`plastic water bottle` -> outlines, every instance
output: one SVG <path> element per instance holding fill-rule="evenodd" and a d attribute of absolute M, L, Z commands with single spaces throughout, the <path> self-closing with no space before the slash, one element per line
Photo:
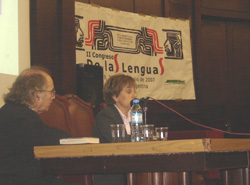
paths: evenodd
<path fill-rule="evenodd" d="M 143 117 L 143 112 L 141 107 L 139 103 L 139 99 L 134 99 L 133 102 L 133 104 L 131 108 L 131 142 L 137 142 L 142 141 L 142 133 Z"/>

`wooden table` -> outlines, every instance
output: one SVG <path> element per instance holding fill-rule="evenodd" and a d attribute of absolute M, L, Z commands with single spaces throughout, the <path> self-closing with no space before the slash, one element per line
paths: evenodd
<path fill-rule="evenodd" d="M 110 173 L 118 173 L 167 172 L 180 172 L 203 171 L 209 169 L 219 169 L 223 170 L 234 169 L 248 169 L 249 163 L 250 139 L 192 139 L 190 140 L 180 140 L 126 143 L 91 144 L 77 145 L 40 146 L 34 147 L 35 157 L 41 161 L 41 169 L 43 173 L 56 174 L 87 174 Z M 245 184 L 249 184 L 248 175 L 242 175 L 239 180 L 243 182 L 236 185 Z"/>

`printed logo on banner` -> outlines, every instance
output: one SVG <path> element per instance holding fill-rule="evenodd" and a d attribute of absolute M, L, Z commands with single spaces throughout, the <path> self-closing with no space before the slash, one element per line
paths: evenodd
<path fill-rule="evenodd" d="M 154 30 L 143 27 L 139 30 L 124 28 L 114 26 L 105 24 L 105 21 L 101 20 L 92 20 L 88 22 L 88 36 L 85 43 L 86 46 L 91 46 L 95 50 L 109 50 L 115 52 L 127 53 L 134 54 L 138 54 L 140 53 L 151 56 L 159 54 L 163 54 L 163 48 L 159 46 L 159 41 L 156 30 Z M 77 49 L 83 48 L 83 45 L 79 45 L 79 43 L 84 43 L 83 38 L 84 34 L 82 30 L 79 22 L 80 16 L 75 16 L 75 25 L 77 37 L 77 43 L 76 45 Z M 79 42 L 80 37 L 82 42 Z"/>
<path fill-rule="evenodd" d="M 89 46 L 92 47 L 92 50 L 107 50 L 118 53 L 138 54 L 140 53 L 145 55 L 154 56 L 158 54 L 163 54 L 163 47 L 159 47 L 159 41 L 156 30 L 154 30 L 142 27 L 142 29 L 140 30 L 131 29 L 118 27 L 105 24 L 105 21 L 99 20 L 90 20 L 88 23 L 88 32 L 87 36 L 84 41 L 84 36 L 85 34 L 82 30 L 80 23 L 80 19 L 84 18 L 80 16 L 75 16 L 76 43 L 76 49 L 85 51 L 84 46 L 85 41 L 85 46 Z M 92 52 L 86 51 L 87 58 L 93 56 L 96 58 L 109 59 L 114 59 L 115 64 L 115 72 L 119 72 L 120 67 L 117 58 L 118 54 L 112 55 L 97 54 L 96 52 Z M 154 74 L 158 74 L 159 69 L 162 76 L 164 72 L 164 68 L 162 64 L 162 58 L 159 61 L 159 68 L 147 68 L 147 72 L 150 73 L 153 69 Z M 145 75 L 145 70 L 143 66 L 140 71 L 142 77 Z M 107 68 L 107 64 L 105 61 L 105 69 L 109 71 L 113 71 L 113 67 L 111 68 Z M 128 70 L 124 68 L 124 63 L 122 63 L 122 71 L 125 72 Z M 139 67 L 135 66 L 135 71 L 139 71 Z M 91 65 L 92 61 L 88 60 Z"/>
<path fill-rule="evenodd" d="M 81 16 L 75 16 L 75 25 L 76 41 L 76 49 L 79 50 L 84 50 L 82 51 L 86 50 L 83 48 L 84 44 L 84 33 L 82 29 L 80 24 L 80 20 L 84 18 Z"/>
<path fill-rule="evenodd" d="M 182 41 L 181 31 L 173 30 L 166 30 L 164 29 L 162 30 L 166 32 L 166 42 L 165 40 L 164 44 L 166 55 L 165 59 L 183 59 Z"/>

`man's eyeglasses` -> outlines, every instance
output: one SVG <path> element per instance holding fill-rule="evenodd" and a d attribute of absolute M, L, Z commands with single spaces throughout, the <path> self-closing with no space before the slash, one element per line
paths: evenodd
<path fill-rule="evenodd" d="M 43 92 L 49 92 L 51 95 L 52 96 L 56 94 L 56 90 L 54 89 L 50 90 L 52 91 L 44 90 L 40 90 Z"/>

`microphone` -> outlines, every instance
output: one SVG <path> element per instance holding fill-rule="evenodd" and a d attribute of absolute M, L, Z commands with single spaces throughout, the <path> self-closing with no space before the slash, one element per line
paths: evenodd
<path fill-rule="evenodd" d="M 150 98 L 148 97 L 144 98 L 140 98 L 139 102 L 140 100 L 140 102 L 143 101 L 145 102 L 146 101 Z"/>
<path fill-rule="evenodd" d="M 140 106 L 144 109 L 142 110 L 147 109 L 146 102 L 148 101 L 149 97 L 145 97 L 147 98 L 140 98 L 139 102 Z"/>
<path fill-rule="evenodd" d="M 143 98 L 145 97 L 139 99 L 139 103 L 142 108 L 145 107 L 146 103 L 146 102 L 149 98 L 150 97 Z M 130 104 L 132 108 L 133 103 L 133 100 L 135 99 L 131 100 Z M 139 98 L 134 98 L 137 99 Z"/>

